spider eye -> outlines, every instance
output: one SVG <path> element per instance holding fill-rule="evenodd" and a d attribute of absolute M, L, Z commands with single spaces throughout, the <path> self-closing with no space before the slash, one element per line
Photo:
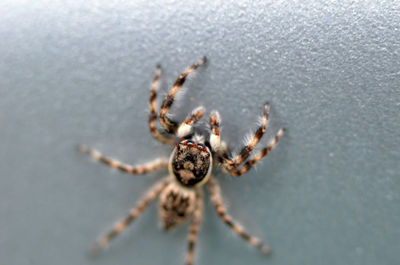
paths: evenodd
<path fill-rule="evenodd" d="M 194 143 L 195 142 L 191 140 L 187 140 L 186 143 L 186 144 L 193 145 Z"/>
<path fill-rule="evenodd" d="M 204 149 L 205 147 L 203 144 L 199 143 L 198 142 L 198 146 L 200 149 Z"/>

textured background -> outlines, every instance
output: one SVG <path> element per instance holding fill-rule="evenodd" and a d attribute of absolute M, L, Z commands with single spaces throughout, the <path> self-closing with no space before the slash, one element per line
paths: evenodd
<path fill-rule="evenodd" d="M 9 265 L 46 264 L 183 264 L 186 243 L 187 225 L 167 234 L 159 231 L 155 204 L 103 254 L 93 260 L 84 253 L 95 239 L 128 210 L 147 188 L 166 172 L 162 172 L 141 176 L 129 176 L 95 163 L 73 149 L 80 141 L 97 148 L 104 153 L 134 164 L 147 161 L 157 156 L 169 156 L 170 149 L 154 141 L 148 132 L 147 121 L 149 88 L 157 62 L 165 66 L 161 89 L 164 93 L 179 73 L 204 55 L 208 55 L 209 63 L 198 71 L 185 85 L 189 90 L 179 108 L 172 109 L 179 117 L 200 104 L 220 111 L 223 121 L 223 137 L 237 147 L 261 114 L 264 101 L 271 101 L 270 127 L 261 145 L 265 145 L 282 125 L 289 130 L 276 149 L 254 170 L 237 180 L 217 172 L 230 213 L 252 233 L 269 242 L 274 254 L 267 258 L 248 246 L 219 221 L 208 200 L 196 255 L 196 264 L 339 264 L 399 264 L 400 236 L 399 155 L 400 149 L 400 30 L 400 4 L 384 1 L 345 1 L 339 4 L 325 1 L 264 1 L 254 3 L 219 1 L 72 1 L 20 1 L 2 0 L 0 7 L 0 263 Z"/>

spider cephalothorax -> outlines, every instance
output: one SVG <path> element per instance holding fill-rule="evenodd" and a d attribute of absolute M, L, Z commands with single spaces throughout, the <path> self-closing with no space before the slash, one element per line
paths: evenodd
<path fill-rule="evenodd" d="M 211 112 L 209 120 L 210 132 L 206 141 L 204 136 L 198 135 L 193 132 L 193 125 L 203 116 L 205 109 L 201 107 L 195 109 L 184 121 L 180 123 L 169 118 L 167 114 L 187 76 L 206 61 L 205 57 L 200 61 L 193 65 L 182 74 L 178 78 L 163 101 L 158 116 L 156 110 L 157 85 L 162 70 L 158 65 L 150 94 L 150 107 L 149 126 L 151 134 L 160 142 L 175 146 L 169 159 L 163 158 L 135 167 L 101 155 L 98 151 L 89 148 L 83 145 L 78 146 L 79 150 L 108 165 L 130 174 L 145 174 L 163 168 L 168 168 L 169 174 L 148 191 L 136 207 L 131 210 L 128 215 L 114 226 L 112 230 L 98 240 L 92 250 L 97 251 L 106 246 L 110 240 L 120 233 L 134 220 L 140 215 L 150 202 L 159 197 L 159 211 L 162 227 L 166 230 L 175 227 L 191 217 L 188 248 L 186 259 L 186 265 L 193 265 L 193 254 L 203 210 L 203 185 L 207 186 L 213 204 L 219 217 L 236 233 L 253 246 L 258 248 L 265 254 L 269 254 L 269 247 L 256 238 L 246 233 L 243 228 L 236 224 L 226 212 L 220 192 L 219 185 L 211 173 L 214 164 L 218 164 L 224 171 L 233 176 L 239 176 L 245 173 L 256 163 L 270 152 L 283 134 L 284 130 L 280 129 L 268 146 L 262 149 L 251 158 L 250 155 L 266 131 L 270 106 L 266 103 L 264 107 L 264 113 L 259 126 L 252 137 L 236 156 L 232 157 L 229 149 L 225 143 L 221 141 L 220 130 L 220 118 L 217 111 Z M 163 130 L 156 128 L 157 115 Z"/>
<path fill-rule="evenodd" d="M 210 175 L 212 167 L 212 157 L 211 152 L 207 146 L 202 143 L 191 140 L 182 140 L 176 147 L 171 155 L 170 162 L 170 168 L 171 173 L 176 179 L 180 184 L 186 187 L 192 187 L 200 184 L 204 184 Z"/>

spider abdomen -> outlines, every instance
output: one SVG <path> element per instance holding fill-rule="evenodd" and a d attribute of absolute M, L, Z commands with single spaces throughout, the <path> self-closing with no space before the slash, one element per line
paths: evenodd
<path fill-rule="evenodd" d="M 186 220 L 192 213 L 194 211 L 196 199 L 196 193 L 194 189 L 185 189 L 178 186 L 178 184 L 171 182 L 162 192 L 160 195 L 159 209 L 160 217 L 162 223 L 162 227 L 166 230 L 168 230 L 180 224 Z"/>

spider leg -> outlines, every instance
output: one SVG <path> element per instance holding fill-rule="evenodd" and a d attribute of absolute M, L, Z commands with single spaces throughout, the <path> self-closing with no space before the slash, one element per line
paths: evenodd
<path fill-rule="evenodd" d="M 266 103 L 260 127 L 256 131 L 254 135 L 247 144 L 236 157 L 235 159 L 232 159 L 229 154 L 230 152 L 227 147 L 220 139 L 220 118 L 218 112 L 214 111 L 210 117 L 210 127 L 211 131 L 210 138 L 210 144 L 213 150 L 216 154 L 216 158 L 218 162 L 220 162 L 224 170 L 229 174 L 235 176 L 239 176 L 247 172 L 254 164 L 260 160 L 270 152 L 276 145 L 278 141 L 283 135 L 285 129 L 280 129 L 273 140 L 268 146 L 264 148 L 252 158 L 243 164 L 243 163 L 251 154 L 255 147 L 263 136 L 265 132 L 268 121 L 269 108 L 268 103 Z M 241 163 L 244 165 L 240 168 Z"/>
<path fill-rule="evenodd" d="M 150 131 L 153 137 L 162 143 L 167 144 L 176 144 L 175 139 L 169 136 L 164 134 L 157 128 L 156 127 L 156 120 L 157 118 L 156 107 L 157 89 L 159 81 L 159 78 L 162 72 L 161 67 L 160 65 L 157 65 L 155 76 L 151 87 L 150 96 L 150 109 L 149 120 L 148 122 Z"/>
<path fill-rule="evenodd" d="M 242 175 L 252 168 L 253 165 L 259 161 L 271 151 L 276 145 L 281 137 L 283 136 L 285 129 L 280 129 L 268 146 L 264 148 L 259 152 L 252 158 L 245 163 L 243 165 L 240 169 L 238 168 L 229 169 L 228 168 L 227 173 L 232 175 L 234 176 L 238 176 Z"/>
<path fill-rule="evenodd" d="M 191 265 L 193 264 L 194 256 L 194 250 L 197 239 L 197 237 L 201 222 L 203 213 L 203 196 L 202 192 L 199 192 L 198 197 L 197 195 L 196 207 L 194 211 L 192 220 L 190 225 L 188 239 L 188 246 L 186 259 L 186 263 L 187 265 Z"/>
<path fill-rule="evenodd" d="M 199 107 L 195 109 L 192 112 L 178 128 L 176 133 L 177 137 L 182 138 L 190 134 L 192 130 L 193 124 L 195 123 L 203 116 L 204 112 L 204 107 Z"/>
<path fill-rule="evenodd" d="M 226 146 L 222 141 L 221 143 L 220 128 L 220 116 L 218 112 L 219 111 L 212 111 L 212 112 L 209 119 L 211 133 L 210 134 L 210 138 L 209 140 L 212 150 L 218 154 L 218 155 L 223 156 L 223 154 L 227 155 L 228 151 Z"/>
<path fill-rule="evenodd" d="M 233 162 L 234 163 L 230 166 L 236 166 L 236 167 L 243 163 L 250 155 L 253 150 L 265 133 L 268 121 L 269 111 L 269 105 L 267 102 L 264 107 L 264 115 L 263 115 L 260 127 L 255 131 L 254 135 L 246 145 L 247 146 L 244 146 L 240 152 L 236 157 Z"/>
<path fill-rule="evenodd" d="M 164 99 L 161 106 L 160 111 L 159 119 L 162 126 L 166 131 L 171 133 L 175 131 L 177 126 L 176 122 L 173 121 L 167 117 L 168 112 L 170 108 L 174 101 L 175 97 L 179 91 L 179 90 L 185 81 L 187 76 L 200 66 L 204 64 L 206 61 L 206 57 L 203 57 L 203 59 L 193 65 L 182 74 L 179 76 L 170 90 L 168 94 Z"/>
<path fill-rule="evenodd" d="M 112 229 L 104 236 L 98 239 L 95 244 L 90 250 L 90 254 L 95 255 L 101 250 L 108 245 L 111 239 L 115 238 L 119 234 L 130 224 L 138 217 L 141 215 L 141 214 L 147 207 L 160 193 L 164 189 L 168 183 L 168 179 L 164 178 L 151 188 L 138 203 L 136 207 L 132 209 L 126 217 L 120 221 L 116 223 Z"/>
<path fill-rule="evenodd" d="M 263 243 L 257 238 L 252 236 L 245 232 L 243 228 L 235 223 L 232 219 L 226 212 L 225 208 L 220 191 L 219 185 L 214 178 L 209 178 L 211 179 L 207 182 L 212 202 L 218 215 L 224 223 L 228 225 L 234 232 L 240 236 L 245 240 L 252 246 L 257 248 L 265 254 L 270 254 L 270 249 L 267 245 Z"/>
<path fill-rule="evenodd" d="M 220 130 L 220 120 L 218 112 L 213 112 L 210 117 L 210 125 L 211 129 L 210 144 L 214 150 L 220 150 L 219 155 L 221 157 L 223 166 L 227 171 L 233 170 L 240 166 L 250 155 L 253 150 L 265 133 L 268 121 L 269 109 L 268 103 L 266 103 L 264 107 L 264 114 L 262 118 L 260 127 L 256 130 L 252 138 L 248 142 L 242 149 L 235 159 L 229 157 L 227 148 L 223 148 L 221 153 Z"/>
<path fill-rule="evenodd" d="M 89 155 L 93 158 L 113 168 L 115 168 L 129 174 L 144 174 L 158 170 L 162 168 L 166 168 L 168 165 L 168 159 L 159 158 L 150 162 L 134 167 L 130 165 L 126 164 L 114 159 L 104 156 L 98 151 L 90 148 L 84 145 L 78 145 L 78 150 L 83 153 Z"/>

